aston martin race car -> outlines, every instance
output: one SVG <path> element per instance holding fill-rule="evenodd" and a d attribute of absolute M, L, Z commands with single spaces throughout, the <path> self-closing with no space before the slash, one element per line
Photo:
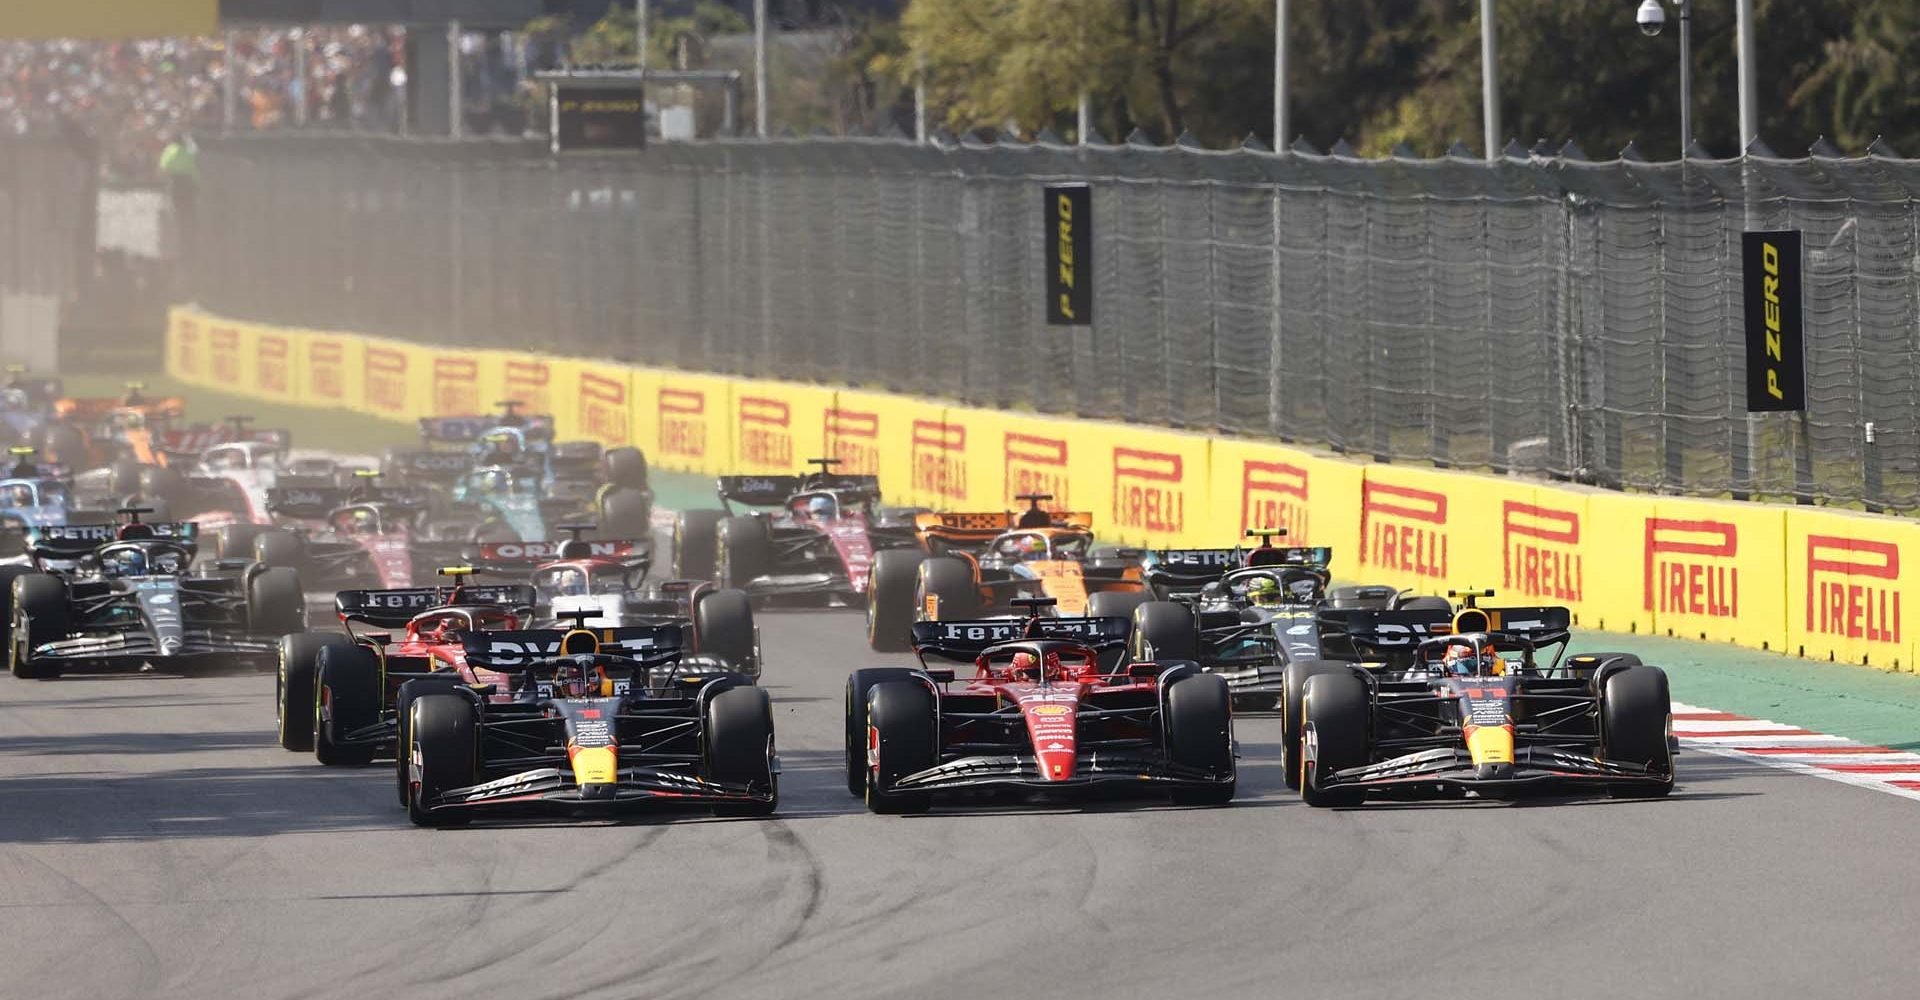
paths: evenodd
<path fill-rule="evenodd" d="M 1397 647 L 1402 656 L 1387 669 L 1348 665 L 1316 673 L 1303 686 L 1298 786 L 1305 801 L 1316 806 L 1356 805 L 1368 799 L 1471 795 L 1504 799 L 1537 790 L 1603 791 L 1615 797 L 1654 797 L 1668 795 L 1674 783 L 1670 701 L 1666 673 L 1624 653 L 1562 659 L 1570 621 L 1568 609 L 1552 607 L 1477 608 L 1470 601 L 1449 621 L 1425 612 L 1356 612 L 1350 628 L 1362 647 Z"/>
<path fill-rule="evenodd" d="M 735 673 L 706 676 L 687 684 L 671 669 L 680 656 L 679 628 L 666 626 L 466 634 L 466 661 L 495 679 L 484 688 L 450 685 L 412 699 L 406 724 L 407 808 L 411 821 L 422 826 L 456 825 L 481 817 L 557 811 L 594 815 L 632 808 L 703 807 L 721 815 L 769 816 L 778 804 L 778 771 L 770 699 L 748 679 Z"/>
<path fill-rule="evenodd" d="M 726 588 L 744 590 L 756 599 L 809 598 L 835 604 L 850 604 L 866 593 L 875 552 L 916 545 L 911 511 L 881 508 L 877 477 L 833 473 L 837 458 L 809 459 L 819 471 L 789 476 L 721 476 L 717 488 L 724 510 L 688 510 L 677 516 L 674 533 L 675 576 L 691 579 L 713 579 Z"/>
<path fill-rule="evenodd" d="M 120 511 L 130 519 L 126 525 L 76 525 L 36 528 L 28 532 L 32 570 L 11 574 L 9 652 L 11 671 L 19 678 L 49 678 L 80 669 L 126 670 L 148 668 L 185 673 L 214 669 L 267 668 L 274 662 L 276 636 L 305 629 L 305 599 L 296 572 L 253 564 L 221 564 L 212 572 L 191 572 L 196 549 L 193 524 L 142 524 L 140 508 Z"/>
<path fill-rule="evenodd" d="M 1051 797 L 1099 791 L 1159 791 L 1188 804 L 1225 804 L 1234 797 L 1236 772 L 1230 702 L 1225 682 L 1190 663 L 1118 663 L 1129 627 L 1127 619 L 1051 617 L 1053 598 L 1016 599 L 1023 619 L 944 620 L 915 623 L 911 631 L 923 668 L 871 668 L 854 671 L 847 685 L 846 746 L 848 790 L 878 813 L 922 812 L 941 794 L 1003 792 Z M 927 657 L 973 663 L 972 677 L 956 681 L 954 669 L 927 667 Z"/>

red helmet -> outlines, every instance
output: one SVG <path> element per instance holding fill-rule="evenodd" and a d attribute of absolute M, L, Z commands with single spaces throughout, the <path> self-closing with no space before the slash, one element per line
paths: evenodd
<path fill-rule="evenodd" d="M 1037 673 L 1039 662 L 1038 658 L 1032 653 L 1021 651 L 1015 653 L 1012 658 L 1011 669 L 1014 674 L 1029 673 Z"/>

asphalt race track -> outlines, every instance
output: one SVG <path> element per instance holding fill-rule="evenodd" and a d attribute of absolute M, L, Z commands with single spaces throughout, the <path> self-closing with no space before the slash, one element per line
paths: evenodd
<path fill-rule="evenodd" d="M 0 683 L 0 998 L 554 998 L 1024 996 L 1659 997 L 1916 996 L 1911 937 L 1920 880 L 1913 845 L 1920 803 L 1689 751 L 1673 798 L 1654 802 L 1462 803 L 1317 812 L 1299 803 L 1280 782 L 1276 720 L 1242 717 L 1241 799 L 1226 809 L 1178 809 L 1154 802 L 1067 808 L 974 808 L 911 818 L 872 817 L 843 789 L 840 692 L 849 667 L 890 661 L 866 653 L 859 614 L 768 612 L 762 618 L 784 770 L 780 816 L 772 821 L 647 817 L 624 824 L 562 822 L 430 832 L 411 827 L 393 801 L 389 765 L 334 772 L 273 745 L 270 676 L 193 680 L 147 675 Z"/>

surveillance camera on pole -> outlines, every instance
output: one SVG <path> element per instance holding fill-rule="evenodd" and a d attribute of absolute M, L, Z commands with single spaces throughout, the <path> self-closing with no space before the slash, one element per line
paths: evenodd
<path fill-rule="evenodd" d="M 1666 19 L 1664 8 L 1659 0 L 1645 0 L 1637 10 L 1636 19 L 1641 34 L 1651 37 L 1659 35 L 1664 27 Z"/>

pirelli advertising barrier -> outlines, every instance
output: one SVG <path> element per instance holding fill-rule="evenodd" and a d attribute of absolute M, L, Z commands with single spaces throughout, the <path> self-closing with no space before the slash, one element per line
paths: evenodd
<path fill-rule="evenodd" d="M 1350 461 L 1275 444 L 1135 426 L 980 410 L 885 394 L 504 352 L 439 349 L 344 333 L 281 329 L 231 322 L 182 308 L 172 315 L 168 349 L 169 374 L 195 384 L 277 402 L 346 408 L 407 423 L 421 416 L 484 412 L 494 400 L 511 398 L 555 417 L 559 436 L 641 447 L 656 468 L 713 474 L 796 471 L 810 457 L 834 455 L 845 471 L 878 475 L 889 502 L 956 510 L 1005 510 L 1018 493 L 1047 493 L 1061 509 L 1092 510 L 1100 537 L 1125 544 L 1188 546 L 1231 545 L 1247 527 L 1283 526 L 1297 543 L 1333 546 L 1339 578 L 1387 583 L 1429 594 L 1466 586 L 1492 587 L 1517 599 L 1570 606 L 1581 626 L 1729 642 L 1818 658 L 1913 670 L 1915 635 L 1905 621 L 1907 583 L 1920 574 L 1920 524 L 1904 519 L 1807 508 L 1623 494 L 1500 477 Z"/>

